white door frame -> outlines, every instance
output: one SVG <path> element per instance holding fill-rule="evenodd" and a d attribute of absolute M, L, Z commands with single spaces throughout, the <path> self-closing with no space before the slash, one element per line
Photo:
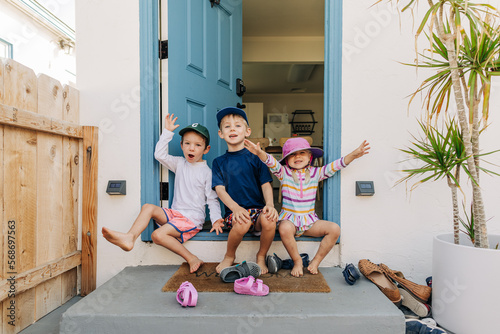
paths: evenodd
<path fill-rule="evenodd" d="M 159 137 L 160 125 L 160 77 L 158 52 L 159 30 L 159 16 L 160 0 L 151 0 L 149 1 L 139 1 L 140 17 L 140 73 L 141 99 L 140 103 L 141 117 L 141 204 L 150 203 L 160 203 L 160 194 L 159 190 L 160 178 L 160 168 L 153 155 L 153 148 Z M 332 161 L 341 156 L 342 77 L 342 20 L 343 0 L 325 0 L 325 45 L 324 68 L 324 139 L 325 161 Z M 340 192 L 340 172 L 324 182 L 324 207 L 323 218 L 340 224 L 340 211 L 341 207 Z M 142 236 L 142 240 L 149 241 L 152 230 L 146 229 Z"/>

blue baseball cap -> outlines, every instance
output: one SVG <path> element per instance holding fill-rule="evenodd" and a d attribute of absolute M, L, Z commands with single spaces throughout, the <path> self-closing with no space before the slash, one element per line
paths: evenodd
<path fill-rule="evenodd" d="M 244 118 L 247 123 L 248 124 L 249 124 L 246 113 L 241 109 L 234 107 L 227 107 L 218 111 L 216 116 L 217 118 L 217 123 L 219 128 L 220 128 L 220 124 L 222 119 L 227 115 L 233 114 L 238 115 Z"/>

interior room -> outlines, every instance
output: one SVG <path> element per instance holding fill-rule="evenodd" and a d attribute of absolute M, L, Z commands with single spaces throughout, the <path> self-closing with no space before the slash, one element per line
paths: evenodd
<path fill-rule="evenodd" d="M 287 7 L 280 2 L 270 2 L 263 0 L 243 1 L 243 79 L 246 91 L 242 98 L 252 131 L 251 137 L 259 140 L 268 153 L 272 154 L 279 160 L 281 156 L 281 147 L 286 138 L 293 136 L 307 136 L 312 146 L 323 147 L 323 102 L 324 54 L 324 0 L 312 0 L 305 3 L 299 0 L 287 0 Z M 275 178 L 273 184 L 277 209 L 279 209 L 279 181 Z M 318 201 L 316 207 L 321 218 L 321 201 Z"/>

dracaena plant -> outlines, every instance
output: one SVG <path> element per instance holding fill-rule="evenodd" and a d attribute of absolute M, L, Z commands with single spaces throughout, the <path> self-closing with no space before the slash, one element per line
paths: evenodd
<path fill-rule="evenodd" d="M 470 239 L 473 244 L 475 242 L 474 229 L 474 218 L 472 209 L 472 205 L 471 207 L 470 216 L 465 209 L 465 205 L 463 205 L 464 207 L 464 211 L 465 219 L 460 218 L 460 222 L 463 228 L 461 231 Z"/>
<path fill-rule="evenodd" d="M 488 4 L 480 4 L 465 0 L 405 0 L 388 0 L 402 6 L 402 11 L 412 10 L 421 3 L 425 3 L 427 9 L 416 31 L 417 59 L 411 66 L 430 68 L 435 73 L 423 81 L 413 95 L 410 103 L 416 95 L 422 93 L 424 97 L 424 111 L 429 120 L 438 118 L 442 114 L 447 114 L 451 104 L 454 104 L 460 132 L 462 137 L 465 160 L 463 162 L 471 179 L 474 222 L 475 247 L 489 248 L 485 216 L 485 211 L 480 182 L 480 157 L 479 134 L 484 129 L 488 119 L 492 76 L 500 76 L 500 38 L 499 15 L 497 9 Z M 427 36 L 423 52 L 418 52 L 417 39 Z"/>
<path fill-rule="evenodd" d="M 418 121 L 423 135 L 419 137 L 413 136 L 413 140 L 407 148 L 400 150 L 410 156 L 409 160 L 415 160 L 420 162 L 420 167 L 401 170 L 407 175 L 396 183 L 405 182 L 416 177 L 421 179 L 412 185 L 411 190 L 415 188 L 420 184 L 431 180 L 434 181 L 442 179 L 446 179 L 451 191 L 453 215 L 453 220 L 454 242 L 459 244 L 460 223 L 465 227 L 464 222 L 460 216 L 458 204 L 458 189 L 463 193 L 460 183 L 460 177 L 462 169 L 468 175 L 472 182 L 476 182 L 470 173 L 465 163 L 468 157 L 466 155 L 462 135 L 459 128 L 453 119 L 445 123 L 442 129 L 430 125 L 424 121 Z M 474 244 L 474 231 L 469 231 L 475 225 L 470 223 L 466 230 L 468 236 L 472 235 L 471 239 Z M 490 174 L 499 175 L 489 170 L 480 167 L 482 171 Z M 477 159 L 497 151 L 481 154 Z"/>

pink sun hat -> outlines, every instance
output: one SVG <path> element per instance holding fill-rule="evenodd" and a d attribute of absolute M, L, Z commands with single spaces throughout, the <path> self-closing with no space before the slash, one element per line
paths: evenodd
<path fill-rule="evenodd" d="M 287 140 L 283 146 L 282 150 L 283 154 L 283 158 L 280 161 L 281 165 L 286 163 L 286 158 L 293 153 L 304 150 L 309 150 L 312 154 L 313 158 L 318 158 L 323 156 L 323 150 L 315 147 L 311 147 L 307 140 L 301 137 L 295 137 Z"/>

